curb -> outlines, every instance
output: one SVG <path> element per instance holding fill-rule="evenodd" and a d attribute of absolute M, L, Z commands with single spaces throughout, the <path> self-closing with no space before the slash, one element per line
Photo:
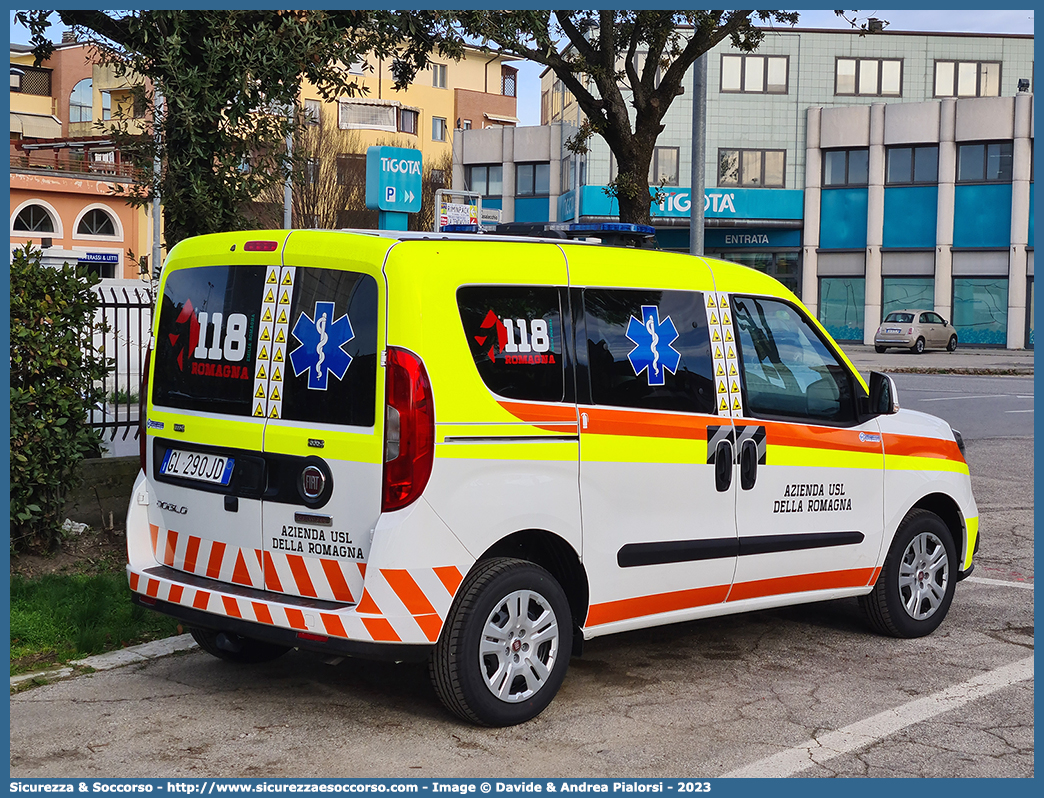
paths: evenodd
<path fill-rule="evenodd" d="M 51 682 L 77 675 L 78 668 L 89 668 L 95 671 L 103 671 L 147 661 L 197 647 L 190 633 L 177 636 L 88 657 L 70 662 L 71 667 L 67 667 L 14 676 L 9 679 L 11 688 L 34 682 Z"/>

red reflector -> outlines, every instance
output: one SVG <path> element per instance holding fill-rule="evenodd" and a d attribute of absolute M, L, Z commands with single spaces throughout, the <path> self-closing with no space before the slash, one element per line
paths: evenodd
<path fill-rule="evenodd" d="M 138 594 L 138 598 L 140 602 L 147 605 L 152 606 L 156 605 L 157 601 L 155 598 L 141 594 Z"/>
<path fill-rule="evenodd" d="M 304 632 L 298 632 L 296 636 L 300 639 L 309 641 L 320 642 L 328 642 L 328 636 Z"/>
<path fill-rule="evenodd" d="M 275 251 L 278 246 L 278 242 L 274 241 L 247 241 L 244 246 L 244 250 L 254 252 L 260 251 L 267 252 Z"/>

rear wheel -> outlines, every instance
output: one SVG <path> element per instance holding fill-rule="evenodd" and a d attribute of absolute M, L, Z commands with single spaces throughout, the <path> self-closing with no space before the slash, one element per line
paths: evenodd
<path fill-rule="evenodd" d="M 872 626 L 880 633 L 895 637 L 908 638 L 924 636 L 935 630 L 943 621 L 952 601 L 956 583 L 957 555 L 950 531 L 940 517 L 926 510 L 915 509 L 908 514 L 897 531 L 878 580 L 871 593 L 860 598 L 860 602 Z"/>
<path fill-rule="evenodd" d="M 911 348 L 911 351 L 916 354 L 920 354 L 924 352 L 925 346 L 925 341 L 923 337 L 919 337 Z"/>
<path fill-rule="evenodd" d="M 952 335 L 949 340 L 947 346 L 947 351 L 951 352 L 955 351 L 958 345 L 958 340 L 956 335 Z"/>
<path fill-rule="evenodd" d="M 190 628 L 190 633 L 201 649 L 218 658 L 235 663 L 248 664 L 266 662 L 275 659 L 289 651 L 289 647 L 245 637 L 228 632 L 199 628 Z"/>
<path fill-rule="evenodd" d="M 561 586 L 546 570 L 528 561 L 506 558 L 495 558 L 478 563 L 459 590 L 430 661 L 430 673 L 435 689 L 445 706 L 465 720 L 485 726 L 510 726 L 530 720 L 546 708 L 557 692 L 565 676 L 572 645 L 572 621 L 569 605 Z"/>
<path fill-rule="evenodd" d="M 879 354 L 883 353 L 887 350 L 885 346 L 875 345 L 875 351 Z"/>

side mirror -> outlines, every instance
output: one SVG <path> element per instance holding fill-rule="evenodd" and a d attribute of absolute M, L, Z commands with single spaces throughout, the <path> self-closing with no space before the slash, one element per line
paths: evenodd
<path fill-rule="evenodd" d="M 891 377 L 878 372 L 871 372 L 869 384 L 869 408 L 871 413 L 875 415 L 887 415 L 896 413 L 900 408 L 896 386 Z"/>

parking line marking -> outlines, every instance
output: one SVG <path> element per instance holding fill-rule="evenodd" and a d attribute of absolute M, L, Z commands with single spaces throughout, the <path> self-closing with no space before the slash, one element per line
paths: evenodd
<path fill-rule="evenodd" d="M 971 576 L 967 577 L 965 581 L 975 583 L 999 586 L 1013 587 L 1018 588 L 1032 590 L 1034 589 L 1034 583 L 1026 583 L 992 579 L 988 578 Z"/>
<path fill-rule="evenodd" d="M 1028 409 L 1026 410 L 1011 410 L 1005 411 L 1003 412 L 1010 413 L 1031 413 L 1035 411 L 1032 409 Z"/>
<path fill-rule="evenodd" d="M 909 726 L 961 707 L 1017 683 L 1033 679 L 1034 673 L 1032 656 L 978 675 L 946 689 L 882 712 L 779 753 L 725 774 L 720 778 L 772 778 L 792 776 L 819 764 L 870 745 Z"/>
<path fill-rule="evenodd" d="M 925 402 L 947 401 L 958 400 L 982 399 L 989 398 L 1009 398 L 1013 395 L 1007 394 L 997 394 L 993 395 L 954 396 L 942 397 L 938 397 L 921 399 L 918 401 Z"/>

